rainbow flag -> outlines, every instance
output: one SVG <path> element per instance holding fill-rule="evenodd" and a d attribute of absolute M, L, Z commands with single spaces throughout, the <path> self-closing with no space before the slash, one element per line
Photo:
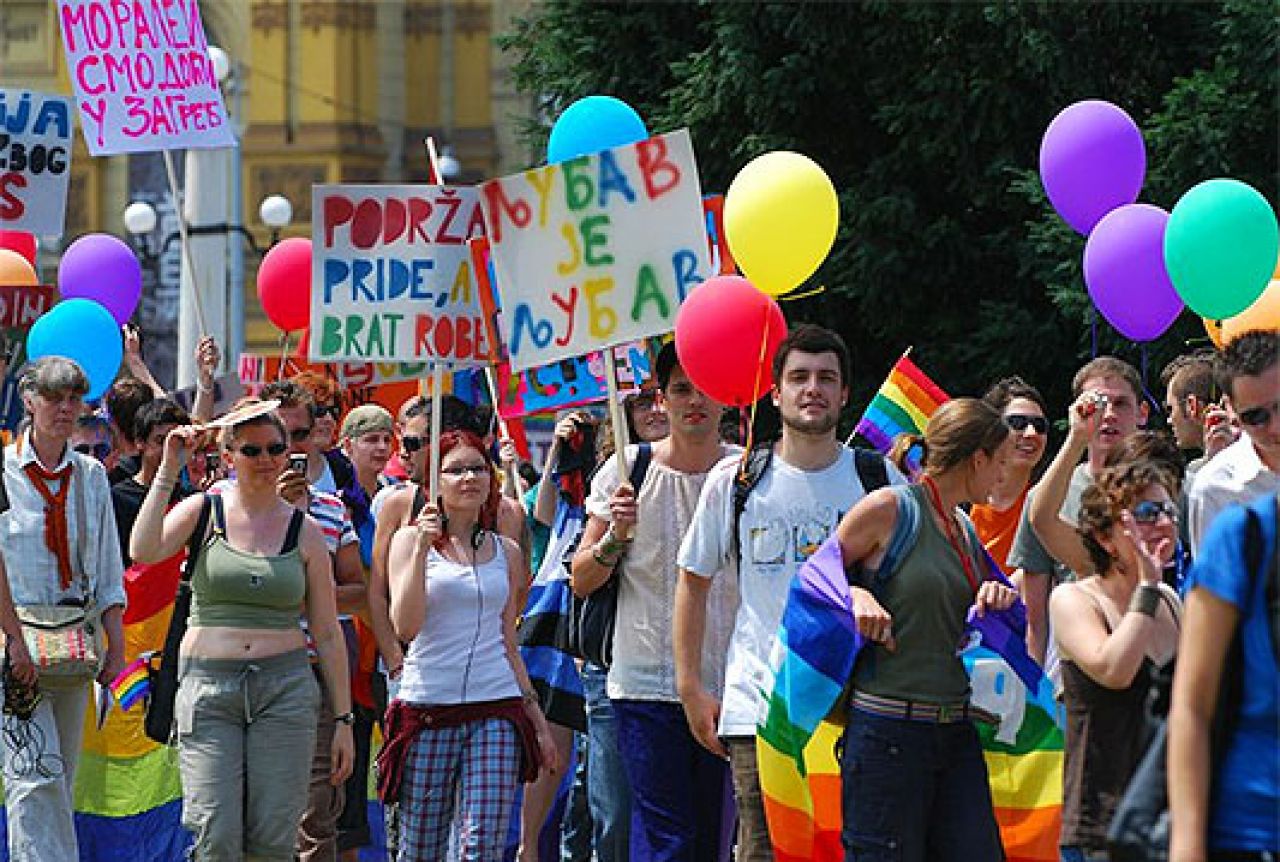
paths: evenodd
<path fill-rule="evenodd" d="M 132 662 L 108 685 L 120 709 L 127 711 L 136 703 L 149 695 L 151 687 L 150 683 L 149 662 L 152 654 L 147 652 Z"/>
<path fill-rule="evenodd" d="M 765 722 L 758 727 L 757 748 L 762 795 L 775 857 L 780 862 L 840 862 L 844 857 L 840 842 L 841 818 L 840 771 L 834 748 L 843 730 L 841 696 L 863 642 L 854 625 L 851 598 L 838 542 L 833 536 L 804 564 L 792 583 L 772 661 L 776 675 Z M 1010 610 L 969 619 L 969 644 L 962 658 L 973 682 L 973 702 L 1000 718 L 999 726 L 979 725 L 996 814 L 1009 862 L 1051 862 L 1058 858 L 1057 842 L 1061 820 L 1062 730 L 1050 683 L 1025 650 L 1025 610 L 1020 603 Z M 991 576 L 1005 579 L 988 555 Z"/>
<path fill-rule="evenodd" d="M 910 360 L 910 347 L 896 363 L 854 429 L 854 433 L 861 435 L 879 451 L 888 454 L 897 435 L 905 433 L 921 434 L 935 410 L 949 399 L 948 395 Z"/>

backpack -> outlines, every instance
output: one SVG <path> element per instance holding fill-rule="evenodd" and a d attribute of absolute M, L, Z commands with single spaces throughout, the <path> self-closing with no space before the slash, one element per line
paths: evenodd
<path fill-rule="evenodd" d="M 740 558 L 740 522 L 750 495 L 772 462 L 774 451 L 773 441 L 752 448 L 734 478 L 732 502 L 733 506 L 732 529 L 731 533 L 735 558 Z M 890 484 L 885 458 L 878 453 L 859 447 L 852 447 L 855 468 L 865 494 Z"/>

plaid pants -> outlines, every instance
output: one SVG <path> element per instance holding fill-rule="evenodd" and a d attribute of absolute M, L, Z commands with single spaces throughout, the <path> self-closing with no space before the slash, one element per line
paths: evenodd
<path fill-rule="evenodd" d="M 515 727 L 503 719 L 486 719 L 454 727 L 422 730 L 409 747 L 400 790 L 400 811 L 399 862 L 435 862 L 446 858 L 447 847 L 463 862 L 497 862 L 503 858 L 509 821 L 519 781 L 520 750 Z"/>

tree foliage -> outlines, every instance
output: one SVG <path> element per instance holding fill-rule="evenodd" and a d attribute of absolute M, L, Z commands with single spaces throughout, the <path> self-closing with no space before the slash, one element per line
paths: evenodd
<path fill-rule="evenodd" d="M 819 321 L 840 330 L 855 351 L 855 402 L 862 402 L 906 345 L 942 386 L 954 393 L 977 393 L 997 377 L 1019 372 L 1061 404 L 1073 370 L 1092 350 L 1091 311 L 1079 269 L 1084 242 L 1049 209 L 1037 176 L 1038 147 L 1046 125 L 1064 106 L 1083 98 L 1103 98 L 1123 106 L 1144 127 L 1150 159 L 1144 199 L 1170 209 L 1181 193 L 1203 179 L 1228 174 L 1252 183 L 1274 202 L 1276 189 L 1277 20 L 1270 2 L 1099 4 L 1010 2 L 970 3 L 601 3 L 582 0 L 551 0 L 535 5 L 502 44 L 516 55 L 516 84 L 544 97 L 551 118 L 562 104 L 596 92 L 627 99 L 657 132 L 687 126 L 692 132 L 705 191 L 722 191 L 747 160 L 770 149 L 797 149 L 822 163 L 840 192 L 841 228 L 834 250 L 810 284 L 823 293 L 783 304 L 789 319 Z M 1169 358 L 1204 331 L 1190 313 L 1149 351 L 1151 364 Z M 1097 346 L 1138 361 L 1147 355 L 1100 323 Z"/>

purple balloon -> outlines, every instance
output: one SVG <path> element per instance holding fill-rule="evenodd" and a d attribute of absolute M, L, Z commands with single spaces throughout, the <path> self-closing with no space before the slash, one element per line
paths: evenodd
<path fill-rule="evenodd" d="M 1146 165 L 1145 147 L 1139 128 L 1123 109 L 1105 101 L 1087 100 L 1068 106 L 1051 122 L 1042 139 L 1039 160 L 1041 179 L 1049 200 L 1061 217 L 1077 232 L 1087 236 L 1105 215 L 1116 208 L 1136 201 L 1143 183 Z"/>
<path fill-rule="evenodd" d="M 1164 263 L 1163 244 L 1169 214 L 1160 208 L 1145 204 L 1132 204 L 1117 208 L 1102 218 L 1088 238 L 1083 256 L 1084 275 L 1090 296 L 1101 313 L 1122 334 L 1133 341 L 1150 341 L 1164 333 L 1178 317 L 1184 306 L 1169 277 Z"/>
<path fill-rule="evenodd" d="M 107 309 L 118 324 L 122 325 L 129 320 L 137 306 L 141 295 L 141 266 L 133 250 L 125 243 L 112 235 L 99 233 L 85 235 L 71 244 L 64 253 L 58 268 L 58 289 L 62 299 L 81 298 L 94 300 Z"/>

